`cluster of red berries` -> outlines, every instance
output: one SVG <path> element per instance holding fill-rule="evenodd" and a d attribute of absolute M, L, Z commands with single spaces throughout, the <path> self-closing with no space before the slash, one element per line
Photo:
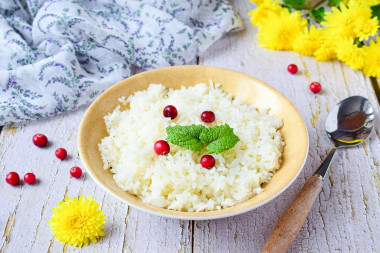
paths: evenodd
<path fill-rule="evenodd" d="M 309 86 L 310 90 L 314 93 L 316 94 L 317 93 L 321 91 L 321 86 L 319 82 L 312 82 Z M 293 64 L 289 64 L 287 68 L 288 72 L 292 74 L 296 74 L 298 72 L 298 68 L 297 65 Z"/>
<path fill-rule="evenodd" d="M 44 135 L 38 133 L 33 136 L 33 144 L 39 147 L 44 147 L 46 146 L 48 142 L 48 138 Z M 6 182 L 11 185 L 18 185 L 20 181 L 20 178 L 17 172 L 11 172 L 6 175 Z M 63 148 L 58 148 L 55 152 L 56 157 L 61 160 L 64 160 L 67 156 L 67 151 Z M 29 184 L 33 184 L 36 180 L 36 176 L 33 173 L 29 172 L 30 173 L 26 173 L 24 177 L 24 181 Z M 70 169 L 70 173 L 72 177 L 79 178 L 82 174 L 82 169 L 76 166 Z"/>
<path fill-rule="evenodd" d="M 18 185 L 20 181 L 20 177 L 19 177 L 18 173 L 14 172 L 11 172 L 6 175 L 6 182 L 11 185 Z M 30 172 L 24 175 L 24 181 L 29 184 L 33 184 L 35 182 L 36 178 L 34 174 Z"/>
<path fill-rule="evenodd" d="M 154 145 L 154 150 L 156 154 L 161 155 L 165 155 L 169 153 L 170 151 L 170 145 L 164 140 L 158 140 Z M 200 161 L 202 167 L 208 169 L 212 168 L 215 164 L 215 160 L 213 156 L 209 155 L 203 155 Z M 164 117 L 169 117 L 173 120 L 177 117 L 178 113 L 177 109 L 173 105 L 169 105 L 164 108 L 163 113 Z M 211 123 L 216 120 L 215 119 L 215 114 L 211 111 L 203 111 L 200 117 L 202 121 L 206 123 Z"/>

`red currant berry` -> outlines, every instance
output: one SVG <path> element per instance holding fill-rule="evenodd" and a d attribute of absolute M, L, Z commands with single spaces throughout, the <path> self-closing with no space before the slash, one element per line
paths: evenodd
<path fill-rule="evenodd" d="M 168 143 L 164 140 L 161 140 L 157 141 L 154 145 L 154 150 L 156 154 L 161 155 L 165 155 L 169 153 L 170 151 L 170 147 Z"/>
<path fill-rule="evenodd" d="M 203 112 L 202 112 L 201 116 L 201 120 L 206 123 L 212 123 L 215 119 L 215 114 L 211 111 L 205 111 Z"/>
<path fill-rule="evenodd" d="M 70 170 L 70 172 L 71 176 L 77 178 L 81 177 L 82 173 L 82 172 L 81 168 L 77 167 L 72 167 Z"/>
<path fill-rule="evenodd" d="M 58 148 L 55 152 L 56 157 L 62 160 L 64 160 L 67 156 L 67 151 L 63 148 Z"/>
<path fill-rule="evenodd" d="M 11 172 L 7 174 L 6 177 L 6 182 L 11 185 L 17 185 L 19 183 L 20 179 L 18 173 L 14 172 Z"/>
<path fill-rule="evenodd" d="M 32 173 L 28 173 L 24 175 L 24 181 L 29 184 L 33 184 L 35 182 L 36 178 L 34 174 Z"/>
<path fill-rule="evenodd" d="M 200 162 L 202 166 L 203 167 L 207 169 L 208 169 L 212 168 L 215 164 L 215 160 L 213 156 L 209 155 L 205 155 L 201 158 Z"/>
<path fill-rule="evenodd" d="M 319 82 L 312 82 L 310 85 L 310 89 L 313 93 L 317 93 L 321 91 L 321 86 Z"/>
<path fill-rule="evenodd" d="M 169 105 L 164 108 L 163 113 L 164 117 L 169 117 L 173 120 L 178 115 L 178 111 L 177 110 L 174 106 L 170 105 Z"/>
<path fill-rule="evenodd" d="M 33 142 L 36 146 L 41 147 L 45 147 L 48 142 L 48 140 L 46 136 L 42 134 L 38 134 L 40 133 L 33 135 Z"/>
<path fill-rule="evenodd" d="M 298 72 L 298 68 L 297 65 L 293 64 L 289 64 L 291 65 L 288 65 L 287 69 L 289 73 L 294 74 L 296 74 Z"/>

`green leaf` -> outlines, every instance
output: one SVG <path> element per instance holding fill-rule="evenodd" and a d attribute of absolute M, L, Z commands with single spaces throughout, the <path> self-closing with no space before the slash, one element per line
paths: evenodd
<path fill-rule="evenodd" d="M 233 134 L 233 129 L 227 124 L 223 124 L 225 125 L 216 126 L 208 128 L 205 128 L 201 133 L 199 139 L 204 143 L 210 143 L 224 136 L 228 135 Z"/>
<path fill-rule="evenodd" d="M 289 13 L 292 13 L 292 9 L 291 6 L 284 4 L 283 7 L 288 9 Z"/>
<path fill-rule="evenodd" d="M 172 127 L 173 126 L 168 126 L 166 129 L 167 134 L 176 133 L 178 133 L 187 134 L 197 138 L 199 138 L 200 134 L 201 134 L 202 130 L 206 129 L 206 127 L 202 125 L 197 125 L 193 124 L 189 126 L 179 126 L 179 125 Z"/>
<path fill-rule="evenodd" d="M 288 5 L 296 9 L 300 9 L 305 8 L 305 0 L 285 0 L 283 1 L 285 5 Z"/>
<path fill-rule="evenodd" d="M 337 6 L 340 4 L 341 0 L 329 0 L 328 3 L 329 8 L 330 7 Z"/>
<path fill-rule="evenodd" d="M 371 7 L 372 13 L 372 17 L 377 17 L 379 21 L 380 19 L 380 4 L 372 6 Z"/>
<path fill-rule="evenodd" d="M 232 133 L 231 135 L 227 135 L 220 138 L 212 142 L 206 146 L 206 148 L 209 153 L 213 153 L 218 154 L 222 152 L 230 149 L 233 148 L 240 139 L 234 134 Z"/>
<path fill-rule="evenodd" d="M 239 139 L 234 133 L 232 128 L 227 124 L 212 127 L 208 128 L 202 125 L 193 125 L 187 126 L 169 126 L 166 128 L 167 136 L 166 140 L 171 143 L 182 147 L 188 149 L 195 151 L 202 151 L 205 144 L 208 144 L 206 148 L 208 152 L 218 154 L 235 146 Z"/>
<path fill-rule="evenodd" d="M 195 124 L 188 126 L 169 126 L 166 128 L 167 136 L 166 140 L 171 143 L 181 147 L 195 151 L 202 151 L 204 145 L 199 139 L 199 137 L 203 129 L 205 129 L 205 126 L 201 125 L 193 125 Z"/>
<path fill-rule="evenodd" d="M 206 128 L 201 132 L 200 139 L 203 143 L 209 143 L 206 147 L 207 151 L 218 154 L 226 150 L 228 150 L 234 147 L 239 140 L 239 138 L 234 134 L 233 129 L 227 124 L 223 124 L 225 125 L 210 127 L 212 128 Z"/>
<path fill-rule="evenodd" d="M 318 7 L 320 8 L 311 10 L 311 14 L 315 20 L 315 21 L 319 23 L 324 20 L 325 12 L 325 8 L 323 7 Z"/>

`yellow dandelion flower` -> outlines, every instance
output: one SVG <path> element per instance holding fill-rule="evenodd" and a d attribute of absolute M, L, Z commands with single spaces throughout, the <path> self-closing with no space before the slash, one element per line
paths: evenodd
<path fill-rule="evenodd" d="M 357 1 L 361 1 L 361 3 L 368 6 L 372 6 L 375 5 L 380 4 L 380 0 L 342 0 L 344 1 L 340 1 L 345 4 L 349 3 L 352 4 L 352 3 Z"/>
<path fill-rule="evenodd" d="M 282 10 L 285 10 L 280 6 L 279 5 L 279 0 L 277 1 L 267 0 L 263 0 L 261 4 L 258 4 L 258 7 L 250 12 L 248 14 L 253 25 L 258 25 L 262 24 L 266 22 L 269 15 L 272 14 L 280 14 Z"/>
<path fill-rule="evenodd" d="M 307 25 L 307 21 L 301 18 L 301 13 L 298 11 L 290 13 L 285 9 L 279 14 L 281 15 L 270 14 L 270 22 L 266 22 L 260 26 L 257 35 L 259 39 L 259 46 L 262 47 L 275 50 L 292 50 L 295 38 L 302 34 Z"/>
<path fill-rule="evenodd" d="M 94 201 L 90 195 L 85 200 L 82 194 L 79 199 L 75 197 L 72 199 L 66 196 L 65 198 L 65 202 L 59 202 L 57 207 L 53 208 L 53 214 L 51 220 L 47 223 L 50 225 L 55 237 L 62 243 L 69 243 L 69 245 L 80 247 L 84 245 L 88 245 L 90 242 L 96 243 L 100 237 L 104 236 L 106 234 L 100 230 L 104 228 L 103 224 L 105 223 L 105 217 L 102 210 L 98 210 L 99 204 Z"/>
<path fill-rule="evenodd" d="M 301 54 L 309 56 L 313 55 L 316 50 L 321 47 L 322 42 L 321 38 L 322 33 L 322 29 L 320 28 L 317 29 L 313 24 L 310 28 L 311 29 L 305 28 L 305 29 L 304 33 L 295 38 L 293 46 L 293 50 Z"/>
<path fill-rule="evenodd" d="M 372 6 L 380 4 L 380 0 L 368 0 L 364 2 L 367 2 L 368 5 Z"/>
<path fill-rule="evenodd" d="M 250 2 L 252 2 L 256 3 L 257 6 L 261 5 L 264 1 L 265 0 L 250 0 Z"/>
<path fill-rule="evenodd" d="M 334 35 L 332 34 L 331 33 L 329 29 L 322 29 L 321 36 L 320 38 L 322 42 L 320 48 L 317 49 L 314 53 L 315 59 L 318 61 L 326 61 L 331 60 L 336 58 L 336 53 L 337 47 Z"/>
<path fill-rule="evenodd" d="M 360 19 L 360 20 L 357 25 L 355 31 L 356 35 L 359 39 L 360 41 L 367 40 L 370 36 L 374 36 L 377 34 L 379 27 L 379 22 L 376 16 L 375 18 L 367 19 Z"/>
<path fill-rule="evenodd" d="M 371 17 L 371 11 L 370 7 L 356 1 L 348 3 L 348 7 L 342 3 L 340 5 L 340 9 L 332 6 L 332 12 L 327 12 L 325 16 L 325 21 L 320 24 L 324 26 L 337 38 L 342 38 L 347 40 L 356 38 L 357 36 L 356 32 L 361 23 L 365 20 L 369 20 Z"/>
<path fill-rule="evenodd" d="M 377 77 L 375 78 L 380 78 L 380 37 L 378 37 L 376 41 L 377 42 L 371 41 L 371 42 L 369 46 L 363 46 L 363 49 L 366 54 L 364 63 L 363 68 L 363 73 L 368 76 Z"/>
<path fill-rule="evenodd" d="M 357 45 L 353 44 L 353 41 L 341 40 L 337 43 L 337 58 L 342 61 L 353 69 L 362 69 L 364 62 L 365 56 L 366 54 L 363 48 L 359 48 Z"/>
<path fill-rule="evenodd" d="M 315 59 L 318 61 L 328 61 L 336 58 L 336 48 L 334 44 L 328 43 L 327 44 L 326 42 L 322 44 L 321 47 L 314 52 Z"/>

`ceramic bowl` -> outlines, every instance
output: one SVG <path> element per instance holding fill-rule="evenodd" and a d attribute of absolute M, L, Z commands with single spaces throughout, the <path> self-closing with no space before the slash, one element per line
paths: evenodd
<path fill-rule="evenodd" d="M 205 66 L 177 66 L 147 71 L 130 77 L 112 86 L 98 97 L 90 106 L 84 116 L 80 125 L 78 137 L 78 144 L 80 156 L 88 172 L 96 182 L 108 192 L 129 205 L 150 213 L 171 218 L 197 220 L 216 219 L 240 214 L 258 207 L 272 200 L 281 193 L 294 181 L 304 165 L 308 152 L 308 134 L 303 120 L 296 108 L 285 96 L 264 82 L 247 75 L 227 69 Z M 210 79 L 215 83 L 221 83 L 223 90 L 241 99 L 246 103 L 251 104 L 258 108 L 270 108 L 269 113 L 280 117 L 283 121 L 283 126 L 280 130 L 286 144 L 283 154 L 283 160 L 280 168 L 274 175 L 270 182 L 262 185 L 264 191 L 243 202 L 231 207 L 216 211 L 194 212 L 185 212 L 169 210 L 144 203 L 135 196 L 124 191 L 116 184 L 110 171 L 104 169 L 98 145 L 103 137 L 107 136 L 106 128 L 103 117 L 114 110 L 119 103 L 117 99 L 122 96 L 127 97 L 137 91 L 145 90 L 151 83 L 162 84 L 169 88 L 177 89 L 183 86 L 191 86 L 201 83 L 209 83 Z"/>

